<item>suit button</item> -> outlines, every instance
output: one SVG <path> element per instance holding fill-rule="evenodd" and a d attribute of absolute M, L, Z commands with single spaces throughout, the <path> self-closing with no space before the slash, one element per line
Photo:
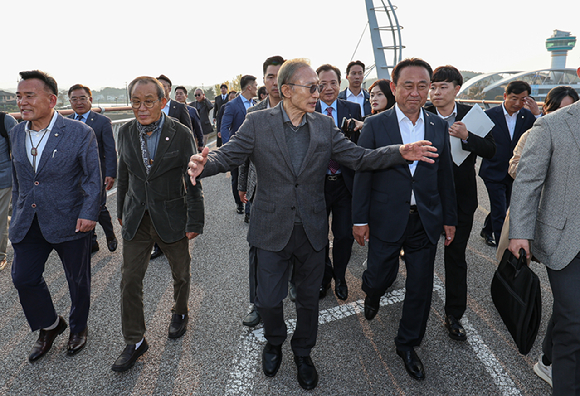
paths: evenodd
<path fill-rule="evenodd" d="M 291 210 L 295 210 L 295 206 L 293 206 L 292 205 Z"/>
<path fill-rule="evenodd" d="M 32 208 L 36 208 L 36 204 L 33 203 L 31 206 Z"/>
<path fill-rule="evenodd" d="M 40 182 L 36 181 L 35 180 L 34 185 L 39 185 L 39 183 Z"/>
<path fill-rule="evenodd" d="M 143 202 L 140 204 L 143 206 L 145 206 L 145 203 Z"/>

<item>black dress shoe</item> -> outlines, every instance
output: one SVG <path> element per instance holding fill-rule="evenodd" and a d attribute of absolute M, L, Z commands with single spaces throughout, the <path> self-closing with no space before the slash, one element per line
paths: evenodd
<path fill-rule="evenodd" d="M 137 349 L 135 344 L 127 345 L 124 350 L 112 366 L 112 370 L 118 372 L 123 372 L 133 367 L 137 359 L 141 356 L 148 350 L 148 346 L 147 342 L 144 337 L 142 344 Z"/>
<path fill-rule="evenodd" d="M 365 317 L 367 320 L 371 320 L 375 317 L 379 310 L 380 305 L 379 302 L 373 302 L 368 296 L 365 298 L 364 307 L 364 311 Z"/>
<path fill-rule="evenodd" d="M 296 288 L 294 284 L 290 282 L 289 281 L 288 292 L 288 296 L 292 302 L 295 302 L 296 300 Z"/>
<path fill-rule="evenodd" d="M 244 208 L 243 204 L 239 204 L 241 205 L 238 205 L 237 209 L 237 213 L 240 214 L 244 214 Z"/>
<path fill-rule="evenodd" d="M 420 359 L 416 353 L 413 349 L 406 351 L 402 351 L 397 348 L 396 353 L 402 358 L 405 365 L 406 370 L 412 378 L 419 380 L 424 380 L 425 378 L 424 368 L 422 363 Z"/>
<path fill-rule="evenodd" d="M 118 244 L 117 238 L 115 236 L 111 237 L 112 238 L 107 237 L 107 246 L 109 250 L 109 251 L 113 252 L 117 250 Z"/>
<path fill-rule="evenodd" d="M 80 351 L 86 345 L 88 333 L 88 325 L 84 330 L 78 333 L 71 333 L 69 337 L 68 345 L 67 350 L 67 354 L 70 356 L 74 355 Z"/>
<path fill-rule="evenodd" d="M 347 285 L 346 280 L 335 280 L 335 293 L 337 297 L 341 300 L 346 300 L 348 297 L 348 289 Z"/>
<path fill-rule="evenodd" d="M 48 352 L 52 346 L 54 341 L 57 336 L 63 333 L 68 326 L 65 320 L 59 315 L 59 321 L 57 327 L 51 330 L 40 329 L 39 333 L 39 337 L 32 349 L 29 357 L 29 361 L 33 362 L 37 360 Z"/>
<path fill-rule="evenodd" d="M 480 231 L 480 235 L 483 239 L 484 237 L 485 242 L 488 246 L 495 247 L 497 246 L 495 240 L 494 242 L 493 236 L 489 234 L 482 229 L 481 233 Z"/>
<path fill-rule="evenodd" d="M 271 377 L 275 376 L 278 371 L 281 364 L 282 358 L 282 345 L 275 346 L 269 343 L 267 343 L 263 350 L 262 357 L 262 361 L 263 371 L 266 376 Z"/>
<path fill-rule="evenodd" d="M 452 315 L 446 315 L 445 320 L 445 326 L 448 330 L 449 337 L 455 340 L 461 341 L 465 341 L 467 339 L 465 330 L 461 324 L 458 319 L 457 319 Z"/>
<path fill-rule="evenodd" d="M 94 242 L 92 245 L 91 249 L 91 253 L 94 253 L 100 250 L 98 242 Z"/>
<path fill-rule="evenodd" d="M 311 356 L 300 356 L 294 355 L 294 360 L 296 364 L 297 368 L 297 378 L 300 385 L 303 389 L 308 390 L 314 389 L 317 385 L 318 380 L 318 376 L 317 371 L 310 357 Z"/>
<path fill-rule="evenodd" d="M 319 292 L 319 299 L 322 299 L 326 297 L 328 291 L 331 286 L 330 283 L 329 284 L 325 284 L 321 285 Z"/>
<path fill-rule="evenodd" d="M 151 260 L 155 259 L 163 255 L 163 253 L 159 246 L 156 244 L 155 243 L 153 250 L 151 254 Z"/>
<path fill-rule="evenodd" d="M 244 218 L 244 222 L 247 223 L 249 223 L 250 219 L 250 215 L 249 214 L 245 214 Z"/>
<path fill-rule="evenodd" d="M 244 326 L 253 327 L 258 325 L 261 321 L 261 317 L 256 307 L 254 306 L 253 305 L 252 309 L 246 316 L 243 320 L 243 322 L 242 322 Z"/>
<path fill-rule="evenodd" d="M 179 314 L 172 314 L 171 322 L 169 327 L 168 336 L 170 338 L 179 338 L 184 335 L 186 331 L 188 322 L 188 314 L 183 315 Z"/>

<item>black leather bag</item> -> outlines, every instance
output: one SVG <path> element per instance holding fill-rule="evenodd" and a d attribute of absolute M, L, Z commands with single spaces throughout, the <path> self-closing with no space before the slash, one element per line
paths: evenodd
<path fill-rule="evenodd" d="M 507 248 L 495 273 L 491 285 L 491 293 L 493 302 L 507 328 L 517 345 L 519 352 L 525 355 L 531 350 L 537 335 L 541 319 L 541 301 L 540 282 L 538 276 L 526 265 L 526 255 L 524 250 L 520 249 L 520 259 L 516 258 Z"/>

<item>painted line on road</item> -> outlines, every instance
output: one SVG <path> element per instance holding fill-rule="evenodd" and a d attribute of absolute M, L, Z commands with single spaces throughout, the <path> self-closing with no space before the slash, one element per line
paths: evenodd
<path fill-rule="evenodd" d="M 498 360 L 495 355 L 485 343 L 475 328 L 470 323 L 466 314 L 461 320 L 468 335 L 467 340 L 478 358 L 482 363 L 496 385 L 501 395 L 506 396 L 514 396 L 521 395 L 515 384 Z M 436 275 L 434 278 L 434 290 L 438 293 L 440 300 L 445 301 L 445 290 L 443 282 Z"/>
<path fill-rule="evenodd" d="M 266 341 L 263 327 L 261 327 L 241 335 L 238 350 L 233 361 L 234 369 L 230 372 L 230 376 L 226 385 L 225 395 L 253 395 L 254 382 L 254 378 L 257 372 L 257 367 L 261 360 L 261 353 L 263 345 Z M 336 306 L 319 312 L 318 324 L 320 325 L 347 318 L 347 317 L 364 312 L 364 300 L 361 300 Z M 385 306 L 401 302 L 403 302 L 405 293 L 403 289 L 391 291 L 380 299 L 380 306 Z M 287 332 L 289 336 L 294 332 L 296 325 L 296 319 L 290 319 L 285 321 L 287 328 Z"/>
<path fill-rule="evenodd" d="M 253 393 L 255 375 L 257 374 L 263 345 L 266 341 L 263 327 L 259 327 L 240 336 L 238 351 L 232 363 L 234 367 L 227 382 L 225 391 L 225 395 L 252 395 Z M 468 333 L 468 341 L 478 358 L 482 363 L 493 380 L 502 396 L 516 396 L 521 394 L 516 385 L 474 327 L 469 322 L 467 315 L 462 318 L 463 325 Z M 350 316 L 364 312 L 364 300 L 357 301 L 336 306 L 319 312 L 318 324 L 321 325 L 344 319 Z M 405 288 L 389 292 L 381 298 L 380 305 L 385 306 L 405 301 Z M 435 276 L 433 289 L 444 302 L 445 290 L 443 282 Z M 293 334 L 296 324 L 296 319 L 288 319 L 286 323 L 288 335 Z"/>

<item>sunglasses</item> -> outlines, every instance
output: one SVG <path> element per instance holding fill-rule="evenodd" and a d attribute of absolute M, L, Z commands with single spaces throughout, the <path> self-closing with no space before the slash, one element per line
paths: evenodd
<path fill-rule="evenodd" d="M 297 86 L 300 87 L 309 88 L 310 95 L 311 94 L 313 94 L 318 91 L 319 92 L 321 92 L 323 90 L 323 86 L 318 84 L 310 85 L 312 86 L 307 86 L 291 83 L 287 83 L 287 85 Z"/>

